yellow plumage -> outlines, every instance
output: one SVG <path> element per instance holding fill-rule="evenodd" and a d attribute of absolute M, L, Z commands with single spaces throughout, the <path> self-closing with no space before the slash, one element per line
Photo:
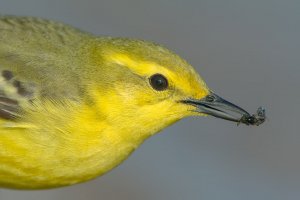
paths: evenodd
<path fill-rule="evenodd" d="M 28 189 L 48 188 L 69 185 L 85 181 L 105 173 L 119 164 L 125 159 L 147 138 L 169 125 L 186 116 L 210 114 L 195 110 L 193 103 L 185 103 L 189 99 L 203 99 L 211 93 L 202 80 L 188 63 L 170 51 L 156 44 L 138 40 L 94 36 L 62 24 L 36 18 L 8 17 L 0 17 L 0 156 L 0 186 L 13 188 Z M 164 76 L 168 82 L 167 88 L 159 92 L 155 87 L 161 87 L 160 83 L 164 81 L 160 75 Z M 158 81 L 153 83 L 149 82 L 154 74 L 159 74 Z"/>

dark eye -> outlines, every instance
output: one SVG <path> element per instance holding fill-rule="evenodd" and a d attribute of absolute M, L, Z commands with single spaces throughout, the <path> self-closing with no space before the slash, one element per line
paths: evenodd
<path fill-rule="evenodd" d="M 149 78 L 151 86 L 156 90 L 158 91 L 162 91 L 168 88 L 168 82 L 167 80 L 163 75 L 159 74 L 155 74 L 153 75 Z"/>

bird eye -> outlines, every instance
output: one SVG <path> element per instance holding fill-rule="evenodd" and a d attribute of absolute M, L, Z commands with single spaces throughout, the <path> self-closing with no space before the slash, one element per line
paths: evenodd
<path fill-rule="evenodd" d="M 149 79 L 150 83 L 152 87 L 153 88 L 158 91 L 162 91 L 166 89 L 167 89 L 168 85 L 168 81 L 167 80 L 163 75 L 159 74 L 156 74 L 152 75 Z"/>

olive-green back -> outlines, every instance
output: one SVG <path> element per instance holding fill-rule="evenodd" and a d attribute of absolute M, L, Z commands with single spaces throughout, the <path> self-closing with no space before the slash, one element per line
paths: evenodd
<path fill-rule="evenodd" d="M 78 85 L 78 75 L 75 69 L 78 67 L 76 61 L 76 50 L 81 43 L 81 40 L 90 35 L 65 25 L 47 20 L 43 20 L 38 18 L 26 17 L 0 17 L 0 117 L 10 118 L 16 114 L 17 106 L 23 101 L 27 101 L 36 98 L 44 98 L 59 99 L 60 97 L 77 98 L 80 93 Z"/>

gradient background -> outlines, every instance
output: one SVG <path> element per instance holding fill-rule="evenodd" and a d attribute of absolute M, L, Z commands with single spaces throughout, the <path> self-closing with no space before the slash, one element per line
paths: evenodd
<path fill-rule="evenodd" d="M 0 13 L 5 14 L 38 16 L 64 22 L 96 34 L 140 38 L 157 42 L 167 46 L 189 61 L 205 79 L 207 83 L 215 92 L 252 112 L 262 105 L 267 108 L 268 120 L 260 127 L 235 126 L 236 124 L 210 117 L 185 119 L 165 130 L 147 141 L 123 164 L 101 178 L 86 183 L 60 189 L 37 191 L 0 190 L 0 200 L 51 200 L 55 199 L 118 200 L 181 200 L 185 199 L 224 200 L 300 200 L 300 135 L 298 130 L 300 105 L 299 79 L 300 71 L 300 0 L 181 0 L 142 0 L 102 0 L 0 0 Z"/>

